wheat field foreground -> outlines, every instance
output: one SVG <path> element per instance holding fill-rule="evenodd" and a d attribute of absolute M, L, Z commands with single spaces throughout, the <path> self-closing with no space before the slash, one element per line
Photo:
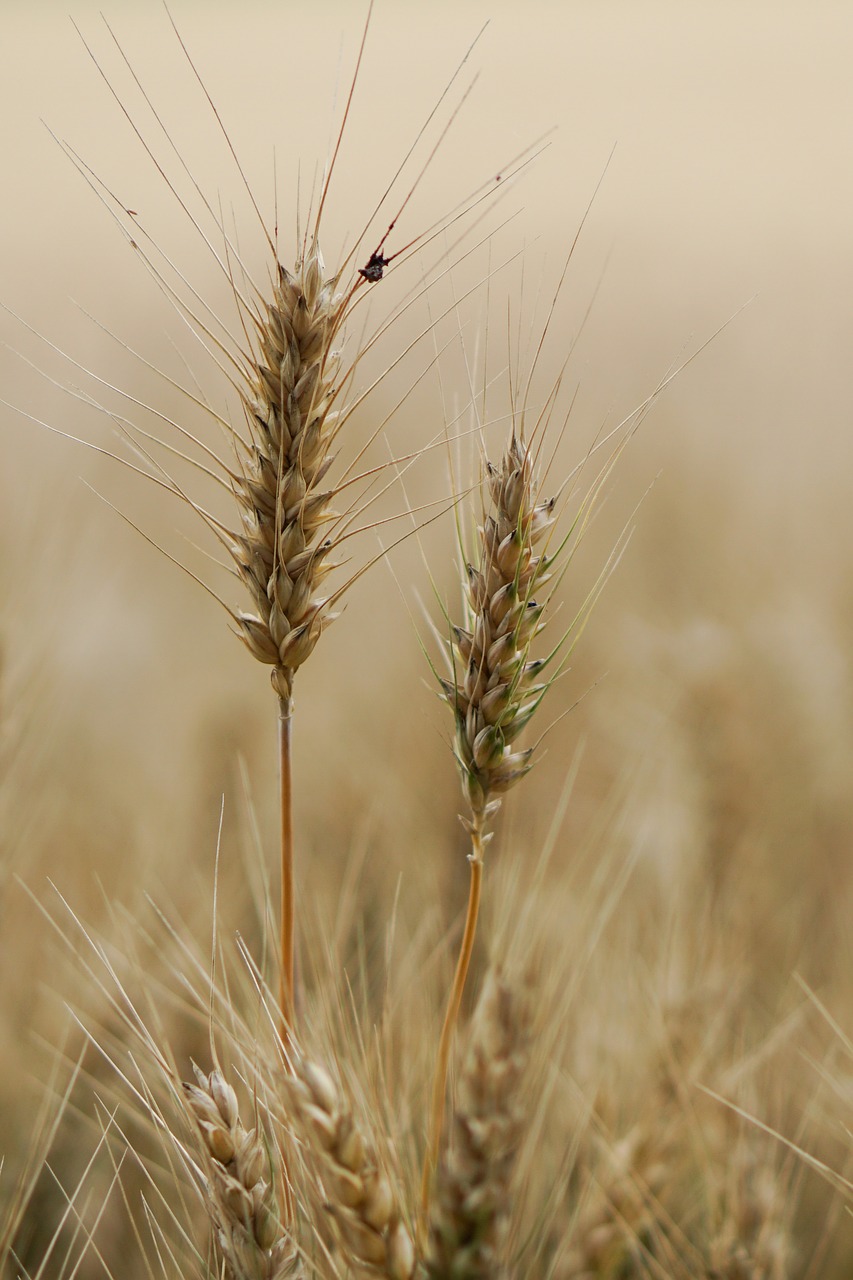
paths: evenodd
<path fill-rule="evenodd" d="M 281 3 L 67 6 L 3 6 L 0 423 L 0 1276 L 33 1280 L 280 1280 L 284 1277 L 488 1280 L 835 1280 L 853 1270 L 853 856 L 853 564 L 849 274 L 853 261 L 853 178 L 848 165 L 853 18 L 844 5 L 622 3 Z"/>

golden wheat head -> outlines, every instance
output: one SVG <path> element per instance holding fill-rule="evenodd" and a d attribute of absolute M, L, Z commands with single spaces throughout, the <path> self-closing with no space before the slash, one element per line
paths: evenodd
<path fill-rule="evenodd" d="M 282 265 L 264 323 L 260 324 L 252 382 L 244 397 L 252 445 L 242 476 L 235 478 L 235 489 L 244 527 L 232 550 L 238 570 L 253 599 L 257 613 L 237 615 L 243 638 L 252 655 L 273 667 L 273 684 L 281 699 L 290 700 L 294 674 L 311 653 L 321 633 L 334 617 L 318 588 L 333 566 L 334 540 L 324 536 L 335 515 L 330 506 L 334 492 L 320 487 L 333 460 L 331 449 L 337 433 L 340 412 L 333 407 L 339 382 L 340 355 L 336 345 L 351 294 L 337 293 L 337 278 L 327 277 L 318 245 L 314 242 L 292 275 Z"/>
<path fill-rule="evenodd" d="M 268 1147 L 257 1127 L 246 1129 L 241 1121 L 236 1093 L 218 1069 L 207 1075 L 194 1065 L 195 1083 L 184 1083 L 183 1088 L 187 1105 L 197 1124 L 206 1158 L 208 1205 L 222 1257 L 231 1280 L 285 1280 L 305 1275 L 299 1256 L 281 1223 L 276 1202 Z"/>

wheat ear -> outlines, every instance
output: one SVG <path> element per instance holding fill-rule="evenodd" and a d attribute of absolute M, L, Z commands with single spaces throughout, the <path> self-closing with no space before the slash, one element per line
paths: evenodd
<path fill-rule="evenodd" d="M 748 1126 L 737 1136 L 730 1118 L 722 1136 L 721 1149 L 718 1154 L 723 1182 L 719 1220 L 709 1242 L 706 1275 L 709 1280 L 784 1280 L 791 1273 L 794 1263 L 786 1183 L 764 1134 Z"/>
<path fill-rule="evenodd" d="M 218 1069 L 206 1076 L 194 1063 L 195 1083 L 183 1083 L 186 1101 L 200 1132 L 208 1167 L 207 1185 L 208 1205 L 228 1275 L 235 1280 L 284 1280 L 288 1277 L 305 1277 L 301 1260 L 279 1218 L 270 1171 L 270 1162 L 263 1136 L 257 1128 L 246 1129 L 240 1119 L 236 1093 Z"/>
<path fill-rule="evenodd" d="M 486 462 L 486 483 L 490 501 L 480 533 L 480 564 L 466 566 L 467 627 L 454 627 L 453 679 L 442 684 L 444 695 L 454 711 L 456 723 L 456 754 L 471 812 L 469 828 L 485 840 L 487 823 L 499 807 L 501 795 L 530 770 L 532 749 L 513 751 L 513 745 L 538 706 L 545 687 L 535 682 L 545 663 L 529 659 L 531 642 L 539 630 L 544 606 L 533 597 L 551 576 L 548 558 L 534 551 L 554 522 L 554 500 L 540 501 L 531 450 L 520 434 L 514 433 L 498 468 Z"/>
<path fill-rule="evenodd" d="M 678 1161 L 681 1155 L 678 1122 L 661 1109 L 651 1127 L 640 1124 L 608 1151 L 606 1163 L 596 1174 L 595 1192 L 579 1216 L 575 1228 L 572 1246 L 559 1263 L 558 1274 L 564 1280 L 592 1280 L 600 1276 L 605 1280 L 646 1275 L 653 1266 L 677 1266 L 669 1236 L 672 1222 L 662 1205 L 668 1189 L 685 1177 L 684 1166 Z"/>
<path fill-rule="evenodd" d="M 436 1199 L 431 1218 L 427 1271 L 431 1280 L 494 1280 L 507 1272 L 501 1256 L 509 1214 L 509 1183 L 522 1120 L 520 1107 L 521 1081 L 528 1059 L 529 1033 L 527 1004 L 514 993 L 500 973 L 491 972 L 484 986 L 473 1020 L 470 1042 L 461 1074 L 450 1149 L 438 1167 Z"/>
<path fill-rule="evenodd" d="M 297 1113 L 303 1122 L 319 1160 L 319 1170 L 328 1209 L 332 1216 L 339 1242 L 347 1263 L 354 1268 L 393 1280 L 411 1280 L 415 1274 L 416 1258 L 413 1240 L 400 1214 L 399 1198 L 354 1119 L 351 1110 L 330 1075 L 317 1064 L 302 1060 L 296 1064 L 296 1079 L 292 1088 Z"/>
<path fill-rule="evenodd" d="M 463 937 L 442 1031 L 434 1079 L 427 1152 L 422 1181 L 422 1224 L 428 1211 L 431 1180 L 440 1146 L 449 1058 L 474 942 L 481 895 L 484 847 L 491 836 L 487 829 L 504 793 L 530 770 L 532 749 L 514 750 L 516 740 L 533 715 L 547 686 L 535 682 L 545 663 L 530 659 L 530 644 L 540 628 L 544 603 L 536 603 L 535 593 L 551 576 L 548 559 L 535 550 L 554 522 L 554 500 L 539 501 L 533 458 L 520 430 L 514 432 L 499 466 L 486 462 L 487 508 L 480 531 L 478 564 L 465 567 L 466 626 L 454 626 L 451 650 L 451 679 L 442 681 L 443 695 L 454 711 L 456 725 L 455 752 L 471 814 L 462 820 L 471 838 L 469 895 Z"/>

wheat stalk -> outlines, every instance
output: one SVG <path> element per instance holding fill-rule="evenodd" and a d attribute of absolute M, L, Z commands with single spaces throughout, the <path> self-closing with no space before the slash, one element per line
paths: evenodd
<path fill-rule="evenodd" d="M 462 819 L 471 839 L 469 895 L 463 937 L 440 1040 L 433 1086 L 428 1143 L 422 1182 L 422 1224 L 428 1211 L 431 1181 L 440 1145 L 450 1052 L 473 948 L 481 896 L 484 848 L 492 834 L 486 828 L 499 807 L 502 795 L 530 770 L 532 749 L 515 750 L 517 740 L 538 707 L 547 686 L 536 682 L 545 662 L 530 659 L 530 646 L 540 628 L 544 602 L 536 603 L 535 594 L 551 577 L 549 558 L 535 550 L 554 523 L 555 500 L 541 500 L 531 450 L 518 426 L 498 466 L 486 461 L 485 475 L 488 503 L 480 530 L 477 564 L 465 563 L 466 626 L 452 626 L 451 679 L 441 681 L 443 696 L 453 710 L 456 724 L 455 753 L 471 815 Z"/>
<path fill-rule="evenodd" d="M 321 584 L 334 565 L 335 537 L 327 532 L 336 516 L 331 507 L 334 491 L 321 486 L 333 459 L 332 448 L 343 419 L 335 404 L 341 381 L 339 343 L 346 314 L 362 276 L 346 292 L 339 292 L 337 277 L 327 277 L 316 240 L 291 273 L 280 265 L 273 298 L 259 327 L 258 347 L 244 399 L 250 438 L 242 472 L 234 478 L 234 487 L 243 526 L 231 549 L 238 569 L 257 610 L 236 615 L 244 642 L 255 658 L 272 667 L 272 683 L 279 700 L 281 851 L 281 1006 L 284 1017 L 292 1017 L 294 990 L 294 920 L 291 776 L 291 730 L 294 674 L 311 654 L 323 630 L 334 619 L 329 596 L 321 595 Z"/>
<path fill-rule="evenodd" d="M 529 1034 L 527 1009 L 499 972 L 491 972 L 484 986 L 472 1024 L 471 1037 L 460 1080 L 450 1149 L 437 1169 L 435 1206 L 431 1217 L 427 1270 L 431 1280 L 493 1280 L 506 1273 L 502 1252 L 510 1208 L 509 1183 L 522 1123 L 520 1086 L 528 1057 Z"/>

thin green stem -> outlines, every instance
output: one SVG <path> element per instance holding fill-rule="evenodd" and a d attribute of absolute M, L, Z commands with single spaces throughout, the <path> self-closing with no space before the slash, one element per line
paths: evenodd
<path fill-rule="evenodd" d="M 434 1076 L 427 1149 L 423 1169 L 421 1195 L 420 1244 L 425 1249 L 431 1186 L 441 1144 L 450 1054 L 474 944 L 480 903 L 483 868 L 483 833 L 480 824 L 476 822 L 471 830 L 472 850 L 469 856 L 470 871 L 469 894 L 463 937 L 442 1030 Z"/>

